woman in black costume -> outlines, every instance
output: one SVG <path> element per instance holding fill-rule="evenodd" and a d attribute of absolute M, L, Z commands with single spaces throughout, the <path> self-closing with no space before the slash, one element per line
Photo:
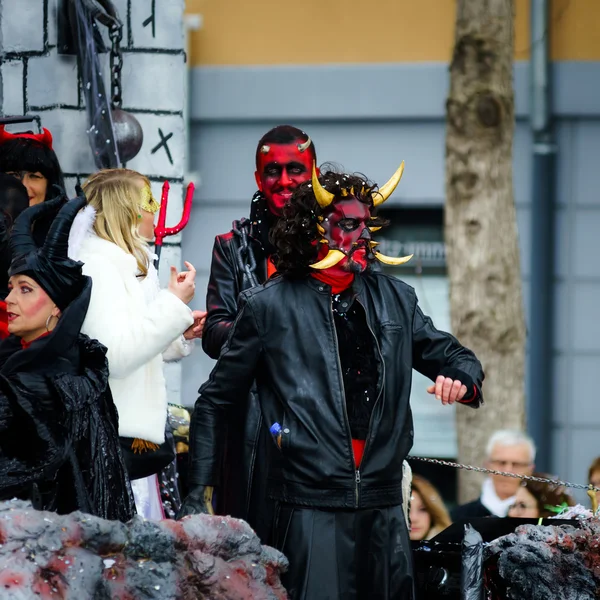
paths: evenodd
<path fill-rule="evenodd" d="M 56 188 L 65 189 L 64 176 L 57 156 L 53 148 L 53 138 L 49 130 L 44 128 L 42 133 L 38 134 L 31 132 L 10 133 L 6 131 L 5 125 L 0 124 L 0 172 L 8 174 L 21 182 L 25 188 L 30 206 L 50 200 L 56 197 Z M 42 244 L 54 218 L 61 206 L 56 204 L 55 210 L 44 214 L 37 219 L 33 231 L 34 238 L 38 246 Z"/>
<path fill-rule="evenodd" d="M 12 262 L 10 266 L 9 294 L 6 299 L 10 337 L 0 342 L 0 501 L 16 497 L 30 500 L 36 509 L 67 513 L 77 510 L 104 518 L 126 521 L 135 513 L 132 496 L 119 445 L 117 414 L 108 385 L 108 366 L 105 347 L 79 332 L 87 312 L 92 284 L 91 279 L 82 274 L 82 264 L 67 257 L 69 231 L 76 214 L 85 204 L 85 198 L 77 198 L 66 203 L 55 218 L 43 246 L 38 247 L 31 236 L 32 226 L 65 202 L 62 197 L 26 209 L 16 220 L 11 237 Z"/>

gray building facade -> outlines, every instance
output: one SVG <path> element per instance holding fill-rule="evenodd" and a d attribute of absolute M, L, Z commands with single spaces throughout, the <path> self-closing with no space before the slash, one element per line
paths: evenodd
<path fill-rule="evenodd" d="M 403 159 L 407 162 L 403 180 L 386 207 L 394 209 L 395 222 L 419 208 L 432 216 L 432 230 L 439 229 L 439 216 L 444 204 L 444 170 L 445 102 L 448 85 L 448 68 L 441 63 L 252 67 L 199 67 L 192 70 L 190 105 L 191 129 L 190 169 L 200 175 L 191 222 L 183 235 L 182 256 L 196 265 L 199 274 L 196 308 L 203 308 L 214 235 L 229 230 L 232 220 L 248 215 L 250 199 L 254 191 L 254 156 L 257 140 L 271 126 L 289 122 L 306 130 L 316 143 L 319 162 L 333 161 L 350 171 L 360 171 L 379 183 L 385 181 Z M 595 62 L 558 62 L 552 68 L 555 89 L 553 100 L 558 155 L 555 185 L 554 228 L 556 250 L 554 258 L 554 288 L 555 300 L 553 361 L 547 369 L 553 392 L 546 405 L 552 416 L 550 464 L 553 472 L 569 481 L 586 482 L 588 464 L 600 453 L 600 410 L 596 408 L 595 372 L 600 366 L 600 322 L 595 311 L 600 305 L 600 263 L 595 259 L 600 250 L 600 169 L 596 164 L 600 151 L 600 64 Z M 531 200 L 532 138 L 529 125 L 529 63 L 516 62 L 514 76 L 517 121 L 513 149 L 515 203 L 517 209 L 526 314 L 535 307 L 529 306 Z M 455 444 L 452 412 L 441 413 L 421 391 L 422 381 L 415 378 L 413 403 L 416 436 L 414 454 L 452 457 Z M 430 272 L 425 267 L 420 276 L 413 270 L 401 274 L 428 302 L 429 311 L 439 327 L 449 327 L 443 270 Z M 182 402 L 192 405 L 198 387 L 208 376 L 213 363 L 199 348 L 183 366 Z"/>
<path fill-rule="evenodd" d="M 407 165 L 401 185 L 385 207 L 392 211 L 396 226 L 385 241 L 400 252 L 402 242 L 422 242 L 436 257 L 422 256 L 423 270 L 412 268 L 396 272 L 415 287 L 424 307 L 440 328 L 450 328 L 440 224 L 444 203 L 444 118 L 449 69 L 445 63 L 405 63 L 251 67 L 197 67 L 186 80 L 183 1 L 156 3 L 116 0 L 119 13 L 125 17 L 124 108 L 136 114 L 146 132 L 142 152 L 128 166 L 151 176 L 156 196 L 165 177 L 171 180 L 170 226 L 179 220 L 184 188 L 193 174 L 197 188 L 191 222 L 182 237 L 182 257 L 194 263 L 199 272 L 195 308 L 204 308 L 214 235 L 230 230 L 232 220 L 248 215 L 254 184 L 254 152 L 259 137 L 274 124 L 290 123 L 305 129 L 316 142 L 320 162 L 333 161 L 350 171 L 361 171 L 376 182 L 384 182 L 404 159 Z M 600 322 L 595 312 L 600 303 L 600 265 L 596 257 L 600 249 L 600 168 L 596 165 L 600 151 L 600 62 L 564 62 L 552 65 L 557 151 L 553 219 L 555 236 L 553 358 L 545 371 L 552 384 L 546 407 L 551 416 L 551 468 L 554 473 L 571 481 L 585 482 L 587 466 L 600 452 L 600 412 L 596 406 L 595 372 L 600 366 Z M 57 0 L 0 0 L 1 104 L 2 115 L 40 113 L 43 124 L 51 129 L 70 186 L 95 169 L 85 133 L 86 122 L 74 57 L 57 55 Z M 532 139 L 529 123 L 529 63 L 515 63 L 516 125 L 514 143 L 514 183 L 520 240 L 526 314 L 536 308 L 529 305 L 531 238 Z M 423 392 L 424 380 L 414 379 L 415 454 L 454 458 L 456 447 L 452 410 L 439 407 Z M 193 406 L 198 386 L 206 380 L 214 363 L 198 347 L 188 359 L 169 368 L 170 399 Z M 180 261 L 179 236 L 170 239 L 163 255 L 163 266 Z M 161 130 L 172 134 L 169 154 L 159 147 Z"/>

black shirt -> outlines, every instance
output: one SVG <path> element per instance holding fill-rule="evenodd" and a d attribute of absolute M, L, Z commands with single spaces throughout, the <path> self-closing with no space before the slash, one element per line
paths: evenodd
<path fill-rule="evenodd" d="M 352 438 L 359 440 L 365 440 L 368 433 L 371 415 L 376 398 L 377 390 L 378 367 L 375 352 L 373 337 L 368 327 L 364 310 L 360 304 L 354 301 L 352 288 L 332 297 L 332 307 L 338 342 L 338 348 L 342 371 L 347 411 Z"/>

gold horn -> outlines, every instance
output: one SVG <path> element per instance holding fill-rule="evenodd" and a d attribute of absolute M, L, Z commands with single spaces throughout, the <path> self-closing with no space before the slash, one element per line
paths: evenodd
<path fill-rule="evenodd" d="M 382 227 L 380 226 L 374 226 L 372 227 L 368 227 L 369 231 L 372 233 L 379 231 Z"/>
<path fill-rule="evenodd" d="M 310 265 L 311 268 L 320 270 L 329 268 L 335 265 L 345 258 L 345 254 L 339 250 L 329 250 L 328 254 L 321 260 L 316 263 Z"/>
<path fill-rule="evenodd" d="M 314 194 L 317 201 L 321 208 L 325 208 L 331 204 L 334 198 L 334 194 L 331 193 L 324 189 L 320 183 L 317 176 L 315 163 L 313 162 L 312 182 Z"/>
<path fill-rule="evenodd" d="M 377 192 L 373 192 L 373 205 L 378 206 L 386 201 L 393 192 L 397 186 L 401 179 L 404 169 L 404 161 L 402 161 L 401 165 L 387 183 L 379 188 Z"/>
<path fill-rule="evenodd" d="M 301 153 L 308 149 L 311 144 L 311 140 L 308 136 L 306 142 L 298 144 L 297 147 L 297 148 Z"/>
<path fill-rule="evenodd" d="M 414 255 L 412 254 L 408 256 L 402 257 L 395 257 L 397 258 L 386 256 L 379 252 L 375 252 L 375 257 L 381 262 L 389 265 L 398 266 L 404 264 L 410 260 Z"/>
<path fill-rule="evenodd" d="M 261 153 L 265 154 L 269 153 L 270 149 L 270 146 L 266 145 L 262 145 L 264 146 L 261 146 L 260 151 Z"/>

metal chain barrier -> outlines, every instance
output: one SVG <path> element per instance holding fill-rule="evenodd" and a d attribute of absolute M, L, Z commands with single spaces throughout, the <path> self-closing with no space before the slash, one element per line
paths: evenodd
<path fill-rule="evenodd" d="M 122 93 L 121 74 L 123 66 L 123 57 L 120 45 L 123 35 L 123 24 L 112 26 L 109 32 L 109 36 L 112 43 L 110 53 L 111 90 L 111 107 L 113 110 L 122 108 Z"/>
<path fill-rule="evenodd" d="M 527 475 L 523 475 L 468 465 L 437 459 L 422 457 L 418 457 L 409 455 L 406 459 L 441 465 L 464 470 L 497 475 L 515 478 L 523 480 L 532 481 L 543 483 L 548 483 L 564 487 L 592 491 L 600 491 L 600 488 L 595 487 L 591 484 L 587 485 L 579 484 Z"/>
<path fill-rule="evenodd" d="M 239 268 L 244 272 L 245 276 L 252 287 L 260 285 L 254 273 L 256 266 L 256 262 L 252 248 L 248 245 L 248 230 L 251 222 L 246 219 L 242 219 L 240 222 L 240 226 L 239 230 L 234 224 L 233 232 L 240 240 L 240 246 L 237 251 L 237 259 Z"/>

